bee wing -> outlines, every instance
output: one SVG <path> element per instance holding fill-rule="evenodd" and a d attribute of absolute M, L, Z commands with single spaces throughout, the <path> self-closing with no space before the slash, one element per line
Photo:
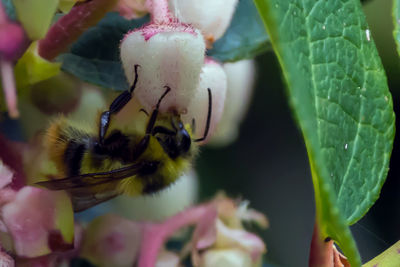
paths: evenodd
<path fill-rule="evenodd" d="M 87 188 L 80 188 L 69 190 L 68 191 L 70 195 L 73 206 L 74 212 L 78 212 L 83 211 L 89 208 L 106 201 L 111 199 L 119 195 L 119 192 L 113 190 L 95 193 L 91 191 L 86 187 Z"/>
<path fill-rule="evenodd" d="M 113 170 L 105 172 L 90 173 L 73 176 L 68 177 L 64 178 L 38 182 L 36 184 L 47 188 L 51 190 L 67 190 L 79 188 L 91 187 L 102 184 L 112 182 L 126 178 L 137 174 L 139 170 L 145 166 L 143 163 L 136 163 L 128 166 Z"/>
<path fill-rule="evenodd" d="M 120 194 L 113 185 L 104 190 L 96 190 L 96 186 L 104 184 L 111 183 L 136 175 L 139 171 L 156 166 L 159 162 L 141 162 L 121 168 L 105 172 L 90 173 L 58 179 L 57 179 L 35 183 L 51 190 L 65 190 L 69 192 L 74 209 L 75 212 L 79 212 L 115 197 Z"/>

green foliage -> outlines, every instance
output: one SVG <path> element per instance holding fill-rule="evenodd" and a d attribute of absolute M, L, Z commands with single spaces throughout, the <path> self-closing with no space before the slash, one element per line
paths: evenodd
<path fill-rule="evenodd" d="M 13 1 L 19 21 L 23 26 L 27 34 L 31 40 L 37 40 L 41 39 L 45 36 L 54 16 L 58 6 L 58 0 L 37 0 L 33 1 L 19 0 L 13 0 Z"/>
<path fill-rule="evenodd" d="M 362 217 L 377 199 L 382 185 L 386 177 L 394 135 L 394 116 L 391 96 L 388 90 L 386 77 L 358 0 L 330 1 L 292 0 L 288 1 L 268 0 L 255 0 L 256 4 L 263 18 L 271 38 L 272 44 L 281 64 L 288 86 L 288 93 L 295 116 L 302 130 L 310 159 L 314 185 L 317 210 L 317 221 L 321 228 L 321 234 L 331 237 L 337 241 L 353 266 L 360 266 L 360 259 L 347 225 L 354 223 Z"/>
<path fill-rule="evenodd" d="M 83 34 L 80 38 L 72 47 L 69 53 L 64 54 L 58 58 L 63 62 L 62 69 L 76 76 L 85 81 L 116 90 L 126 90 L 128 86 L 126 79 L 124 75 L 119 55 L 119 45 L 124 36 L 128 31 L 140 27 L 149 21 L 148 17 L 134 20 L 127 20 L 115 13 L 109 13 L 100 23 Z M 235 14 L 231 25 L 223 37 L 214 44 L 214 48 L 208 52 L 209 55 L 221 61 L 235 61 L 246 58 L 251 58 L 265 51 L 269 48 L 269 40 L 256 9 L 251 0 L 240 1 Z"/>
<path fill-rule="evenodd" d="M 270 49 L 269 37 L 266 32 L 262 21 L 252 0 L 240 0 L 231 23 L 228 29 L 222 38 L 218 40 L 214 43 L 213 48 L 208 54 L 222 62 L 232 61 L 236 61 L 247 58 L 251 58 Z"/>
<path fill-rule="evenodd" d="M 62 69 L 76 76 L 82 80 L 115 90 L 125 90 L 129 87 L 125 77 L 119 55 L 119 44 L 123 37 L 129 30 L 140 27 L 149 20 L 148 17 L 135 20 L 127 20 L 115 13 L 109 13 L 96 26 L 91 28 L 83 34 L 80 38 L 72 47 L 69 53 L 64 54 L 58 58 L 63 62 Z"/>
<path fill-rule="evenodd" d="M 397 51 L 400 56 L 400 0 L 394 0 L 393 3 L 393 13 L 392 11 L 394 28 L 393 34 L 396 44 Z"/>
<path fill-rule="evenodd" d="M 400 240 L 393 245 L 382 253 L 367 263 L 362 266 L 365 267 L 378 267 L 376 266 L 385 267 L 395 267 L 400 266 L 400 259 L 399 255 L 400 251 Z"/>

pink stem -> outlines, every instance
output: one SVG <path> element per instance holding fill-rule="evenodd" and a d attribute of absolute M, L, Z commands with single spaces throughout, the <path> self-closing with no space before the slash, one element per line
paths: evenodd
<path fill-rule="evenodd" d="M 80 35 L 90 27 L 96 24 L 99 20 L 103 18 L 105 14 L 113 9 L 117 2 L 117 0 L 93 0 L 74 6 L 69 13 L 60 18 L 49 30 L 46 35 L 45 38 L 39 41 L 39 55 L 48 60 L 52 60 L 61 53 L 67 51 L 70 45 L 79 38 Z"/>
<path fill-rule="evenodd" d="M 141 267 L 151 267 L 155 266 L 157 260 L 157 256 L 159 251 L 166 239 L 179 229 L 185 226 L 193 225 L 197 223 L 209 212 L 215 212 L 215 206 L 211 204 L 206 204 L 194 207 L 193 207 L 174 216 L 170 218 L 161 224 L 149 224 L 144 226 L 143 232 L 143 236 L 138 266 Z"/>
<path fill-rule="evenodd" d="M 168 4 L 168 0 L 147 0 L 146 5 L 151 14 L 151 17 L 152 23 L 157 24 L 161 24 L 170 23 L 174 21 L 174 17 L 170 11 L 169 8 Z"/>
<path fill-rule="evenodd" d="M 17 99 L 15 82 L 12 62 L 4 59 L 0 59 L 0 71 L 2 80 L 3 90 L 4 92 L 7 105 L 9 114 L 11 118 L 16 118 L 19 116 L 19 112 L 17 106 Z"/>

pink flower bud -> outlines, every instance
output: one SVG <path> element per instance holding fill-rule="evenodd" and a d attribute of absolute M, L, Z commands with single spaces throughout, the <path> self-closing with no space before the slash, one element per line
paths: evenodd
<path fill-rule="evenodd" d="M 206 141 L 211 137 L 217 126 L 221 118 L 224 107 L 225 98 L 227 87 L 227 78 L 224 70 L 220 64 L 208 58 L 207 58 L 200 75 L 200 81 L 195 95 L 188 108 L 188 113 L 183 116 L 183 120 L 187 123 L 191 123 L 193 118 L 195 119 L 195 133 L 196 138 L 203 136 L 205 129 L 207 120 L 209 100 L 208 95 L 208 88 L 210 88 L 212 96 L 212 114 L 209 132 Z"/>
<path fill-rule="evenodd" d="M 92 263 L 99 267 L 106 266 L 124 267 L 125 266 L 133 266 L 136 260 L 138 251 L 139 252 L 142 235 L 141 231 L 142 229 L 140 225 L 131 221 L 115 215 L 108 214 L 92 221 L 85 233 L 82 248 L 81 257 L 88 259 Z"/>
<path fill-rule="evenodd" d="M 171 89 L 170 93 L 164 98 L 161 104 L 161 111 L 175 110 L 182 114 L 187 108 L 196 91 L 204 58 L 205 44 L 202 36 L 199 31 L 190 26 L 178 23 L 172 23 L 168 24 L 150 24 L 140 29 L 132 31 L 125 36 L 121 44 L 121 57 L 126 77 L 131 85 L 134 79 L 134 66 L 137 64 L 141 66 L 138 69 L 138 82 L 135 91 L 135 95 L 144 107 L 149 111 L 154 108 L 163 93 L 166 91 L 165 86 L 169 86 Z"/>
<path fill-rule="evenodd" d="M 0 53 L 2 60 L 13 61 L 18 59 L 22 54 L 26 47 L 27 41 L 24 31 L 20 25 L 11 22 L 7 22 L 9 23 L 0 24 Z"/>
<path fill-rule="evenodd" d="M 232 142 L 237 138 L 240 124 L 244 117 L 248 108 L 253 90 L 255 73 L 254 60 L 243 60 L 233 63 L 224 63 L 224 69 L 227 75 L 228 87 L 226 97 L 225 105 L 221 121 L 219 124 L 215 133 L 210 141 L 214 145 L 226 145 Z"/>
<path fill-rule="evenodd" d="M 13 241 L 13 247 L 16 255 L 26 257 L 36 257 L 48 254 L 54 251 L 64 251 L 72 248 L 73 240 L 73 213 L 71 203 L 66 193 L 62 191 L 50 191 L 32 187 L 23 187 L 17 194 L 14 200 L 3 206 L 2 210 L 2 217 L 5 225 Z"/>
<path fill-rule="evenodd" d="M 209 39 L 216 40 L 222 37 L 229 25 L 235 10 L 236 5 L 238 1 L 234 0 L 217 1 L 213 0 L 204 0 L 200 1 L 196 0 L 169 0 L 170 9 L 178 19 L 182 22 L 191 24 L 202 31 L 206 38 Z"/>

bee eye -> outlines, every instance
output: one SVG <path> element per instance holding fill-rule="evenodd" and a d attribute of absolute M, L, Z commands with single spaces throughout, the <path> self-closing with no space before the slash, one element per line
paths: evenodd
<path fill-rule="evenodd" d="M 180 142 L 180 149 L 181 151 L 186 152 L 190 149 L 191 142 L 191 138 L 187 131 L 184 129 L 183 129 Z"/>

